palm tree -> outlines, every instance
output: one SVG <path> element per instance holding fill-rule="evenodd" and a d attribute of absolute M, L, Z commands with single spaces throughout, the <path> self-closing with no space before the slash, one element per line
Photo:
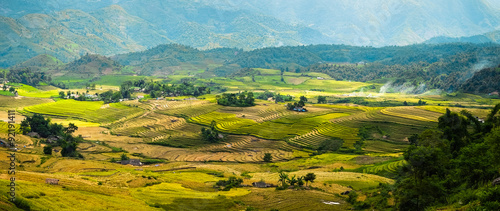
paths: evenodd
<path fill-rule="evenodd" d="M 288 176 L 289 175 L 283 172 L 280 172 L 279 175 L 279 183 L 280 181 L 282 185 L 280 185 L 284 188 L 288 187 L 287 186 L 287 181 L 289 180 Z"/>

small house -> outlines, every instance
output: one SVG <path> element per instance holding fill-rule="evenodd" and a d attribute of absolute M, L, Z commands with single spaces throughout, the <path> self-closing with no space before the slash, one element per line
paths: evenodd
<path fill-rule="evenodd" d="M 324 78 L 322 77 L 317 77 L 317 80 L 324 80 Z"/>
<path fill-rule="evenodd" d="M 252 185 L 254 187 L 260 188 L 264 188 L 273 187 L 273 185 L 271 184 L 266 183 L 262 181 L 258 182 L 253 182 Z"/>
<path fill-rule="evenodd" d="M 30 132 L 26 134 L 29 136 L 35 138 L 40 138 L 40 135 L 36 132 Z"/>
<path fill-rule="evenodd" d="M 48 184 L 54 185 L 58 185 L 59 179 L 47 178 L 45 182 Z"/>
<path fill-rule="evenodd" d="M 139 159 L 130 159 L 128 160 L 122 160 L 121 163 L 123 165 L 127 165 L 129 164 L 135 166 L 141 166 L 143 165 L 140 161 Z"/>
<path fill-rule="evenodd" d="M 308 110 L 302 107 L 296 107 L 292 109 L 295 111 L 300 112 L 305 112 Z"/>
<path fill-rule="evenodd" d="M 51 135 L 47 138 L 47 142 L 50 143 L 55 143 L 59 140 L 63 138 L 61 136 L 57 136 Z"/>

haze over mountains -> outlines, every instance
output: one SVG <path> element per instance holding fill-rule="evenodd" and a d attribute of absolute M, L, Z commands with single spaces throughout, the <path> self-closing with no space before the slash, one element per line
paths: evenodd
<path fill-rule="evenodd" d="M 64 62 L 69 62 L 87 53 L 95 53 L 109 56 L 117 54 L 144 50 L 161 44 L 178 43 L 201 49 L 207 49 L 221 47 L 232 47 L 250 49 L 287 45 L 330 44 L 344 44 L 362 46 L 406 45 L 423 42 L 437 36 L 457 37 L 478 35 L 500 29 L 500 2 L 492 0 L 419 0 L 386 0 L 362 1 L 340 0 L 336 1 L 324 0 L 307 1 L 303 0 L 248 1 L 226 0 L 211 1 L 207 0 L 190 1 L 184 0 L 151 0 L 146 2 L 137 0 L 85 0 L 67 1 L 59 0 L 37 1 L 12 1 L 0 0 L 0 68 L 14 65 L 40 54 L 50 54 Z"/>

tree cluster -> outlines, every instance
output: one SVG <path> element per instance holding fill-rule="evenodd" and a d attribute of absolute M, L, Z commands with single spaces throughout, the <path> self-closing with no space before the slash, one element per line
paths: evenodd
<path fill-rule="evenodd" d="M 291 103 L 287 103 L 286 107 L 287 107 L 288 110 L 294 110 L 296 108 L 301 108 L 305 106 L 305 104 L 308 100 L 305 96 L 301 96 L 299 101 L 297 102 Z"/>
<path fill-rule="evenodd" d="M 20 69 L 12 69 L 7 73 L 7 77 L 10 82 L 26 84 L 28 85 L 35 86 L 39 85 L 41 83 L 46 83 L 48 84 L 52 80 L 50 76 L 47 75 L 43 72 L 34 70 L 33 68 L 24 68 Z"/>
<path fill-rule="evenodd" d="M 243 181 L 241 178 L 237 178 L 233 176 L 232 176 L 227 179 L 229 180 L 219 180 L 216 184 L 216 185 L 219 189 L 220 190 L 224 191 L 228 191 L 232 189 L 233 188 L 241 186 L 241 183 L 243 183 Z"/>
<path fill-rule="evenodd" d="M 55 123 L 51 123 L 49 118 L 45 118 L 39 114 L 35 114 L 31 117 L 26 117 L 26 119 L 21 122 L 21 131 L 25 134 L 30 132 L 34 132 L 38 133 L 40 137 L 45 138 L 53 137 L 57 137 L 57 143 L 47 143 L 47 147 L 44 148 L 44 154 L 51 154 L 52 148 L 56 146 L 60 146 L 62 148 L 61 152 L 62 156 L 67 157 L 82 157 L 76 150 L 78 143 L 84 140 L 80 137 L 73 137 L 72 134 L 79 128 L 71 122 L 68 127 L 64 127 L 63 125 Z"/>
<path fill-rule="evenodd" d="M 317 176 L 313 173 L 309 173 L 304 176 L 300 176 L 298 177 L 295 175 L 291 177 L 286 173 L 284 172 L 280 172 L 279 175 L 278 185 L 277 189 L 280 190 L 286 189 L 292 186 L 293 187 L 297 187 L 302 188 L 305 182 L 306 187 L 309 182 L 313 183 Z"/>
<path fill-rule="evenodd" d="M 500 175 L 500 118 L 498 114 L 500 104 L 494 107 L 484 123 L 481 122 L 469 112 L 464 110 L 458 114 L 447 109 L 445 114 L 439 118 L 437 129 L 429 129 L 418 135 L 413 135 L 410 139 L 411 146 L 404 152 L 404 157 L 408 164 L 402 168 L 400 178 L 397 183 L 395 195 L 398 209 L 403 210 L 423 210 L 432 206 L 445 206 L 449 204 L 471 205 L 481 210 L 500 210 L 500 198 L 500 186 L 494 186 L 490 183 Z"/>
<path fill-rule="evenodd" d="M 246 92 L 246 91 L 238 94 L 232 93 L 223 93 L 222 95 L 218 95 L 216 96 L 217 102 L 219 105 L 229 106 L 246 107 L 253 106 L 255 105 L 254 101 L 255 101 L 254 97 L 253 92 Z"/>
<path fill-rule="evenodd" d="M 202 140 L 206 141 L 210 143 L 216 143 L 222 140 L 223 139 L 220 134 L 216 128 L 216 123 L 213 119 L 209 128 L 201 128 L 201 130 Z"/>

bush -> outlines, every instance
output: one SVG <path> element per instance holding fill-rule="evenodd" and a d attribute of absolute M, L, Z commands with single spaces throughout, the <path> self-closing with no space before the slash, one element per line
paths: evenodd
<path fill-rule="evenodd" d="M 272 157 L 271 153 L 265 153 L 264 158 L 263 157 L 264 162 L 271 162 L 272 161 Z"/>
<path fill-rule="evenodd" d="M 44 154 L 49 155 L 53 154 L 52 153 L 52 146 L 47 145 L 47 147 L 46 145 L 43 149 Z"/>

